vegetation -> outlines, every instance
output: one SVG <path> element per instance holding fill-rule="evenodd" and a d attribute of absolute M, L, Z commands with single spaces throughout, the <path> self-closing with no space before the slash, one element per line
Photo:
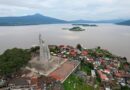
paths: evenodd
<path fill-rule="evenodd" d="M 71 75 L 70 75 L 68 79 L 63 83 L 64 87 L 64 90 L 93 90 L 93 87 L 92 87 L 88 85 L 80 78 L 73 74 Z"/>
<path fill-rule="evenodd" d="M 34 47 L 33 46 L 30 50 L 30 52 L 35 53 L 37 53 L 35 52 L 41 48 L 38 46 Z"/>
<path fill-rule="evenodd" d="M 93 57 L 99 57 L 110 58 L 114 58 L 115 56 L 107 50 L 103 49 L 99 46 L 97 48 L 93 49 L 88 49 L 89 53 L 90 56 Z"/>
<path fill-rule="evenodd" d="M 82 63 L 81 61 L 81 71 L 83 71 L 87 73 L 89 75 L 91 75 L 91 70 L 95 69 L 94 68 L 93 64 L 91 63 Z"/>
<path fill-rule="evenodd" d="M 130 90 L 130 88 L 127 86 L 123 86 L 122 85 L 121 90 Z"/>
<path fill-rule="evenodd" d="M 50 50 L 50 52 L 57 53 L 59 53 L 60 49 L 56 46 L 53 48 L 49 48 Z"/>
<path fill-rule="evenodd" d="M 101 79 L 98 73 L 96 71 L 96 77 L 97 75 L 96 81 L 97 83 L 101 83 Z"/>
<path fill-rule="evenodd" d="M 71 31 L 82 31 L 86 30 L 79 27 L 74 27 L 72 28 L 68 29 Z"/>
<path fill-rule="evenodd" d="M 79 44 L 77 44 L 76 48 L 81 51 L 83 49 L 81 45 Z"/>
<path fill-rule="evenodd" d="M 26 66 L 26 65 L 30 59 L 31 55 L 30 57 L 30 52 L 27 50 L 26 50 L 15 48 L 11 49 L 9 49 L 5 51 L 1 56 L 0 54 L 0 75 L 3 76 L 11 75 L 19 70 L 21 67 Z"/>
<path fill-rule="evenodd" d="M 93 24 L 73 24 L 71 25 L 81 26 L 85 26 L 94 27 L 98 25 Z"/>
<path fill-rule="evenodd" d="M 127 62 L 127 58 L 125 57 L 121 58 L 120 57 L 121 62 L 119 68 L 119 70 L 125 70 L 125 65 L 128 65 L 130 68 L 130 63 Z"/>

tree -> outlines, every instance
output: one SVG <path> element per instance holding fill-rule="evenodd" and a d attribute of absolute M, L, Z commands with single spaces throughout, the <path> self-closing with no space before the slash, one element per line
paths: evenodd
<path fill-rule="evenodd" d="M 130 90 L 130 88 L 127 86 L 121 86 L 121 90 Z"/>
<path fill-rule="evenodd" d="M 81 51 L 82 50 L 82 46 L 79 44 L 77 44 L 76 48 Z"/>
<path fill-rule="evenodd" d="M 123 61 L 124 59 L 127 63 L 127 58 L 125 57 L 123 57 Z"/>
<path fill-rule="evenodd" d="M 99 47 L 98 45 L 97 49 L 101 49 L 100 45 Z"/>
<path fill-rule="evenodd" d="M 36 51 L 40 49 L 40 47 L 38 46 L 34 47 L 33 46 L 30 50 L 31 52 L 36 53 Z"/>
<path fill-rule="evenodd" d="M 31 55 L 29 54 L 31 53 L 26 50 L 14 48 L 13 49 L 9 49 L 4 52 L 0 57 L 0 75 L 7 76 L 5 75 L 10 75 L 16 72 L 22 67 L 26 65 L 30 59 Z"/>
<path fill-rule="evenodd" d="M 94 69 L 94 67 L 92 63 L 87 63 L 87 65 L 90 69 Z"/>

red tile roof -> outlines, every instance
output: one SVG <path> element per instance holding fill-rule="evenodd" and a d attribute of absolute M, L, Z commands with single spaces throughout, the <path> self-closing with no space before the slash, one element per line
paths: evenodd
<path fill-rule="evenodd" d="M 88 55 L 88 52 L 85 50 L 84 50 L 80 53 L 84 56 Z"/>
<path fill-rule="evenodd" d="M 108 77 L 99 70 L 98 69 L 98 74 L 99 74 L 101 79 L 104 80 L 108 80 Z"/>
<path fill-rule="evenodd" d="M 76 56 L 77 52 L 74 50 L 70 50 L 70 55 L 75 56 Z"/>

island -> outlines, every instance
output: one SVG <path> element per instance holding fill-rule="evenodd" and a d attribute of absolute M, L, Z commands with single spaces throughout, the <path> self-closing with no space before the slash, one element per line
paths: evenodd
<path fill-rule="evenodd" d="M 73 24 L 71 25 L 78 26 L 82 26 L 93 27 L 97 27 L 97 25 L 95 24 Z"/>
<path fill-rule="evenodd" d="M 81 27 L 75 27 L 71 28 L 68 30 L 73 31 L 83 31 L 86 30 L 81 28 Z"/>

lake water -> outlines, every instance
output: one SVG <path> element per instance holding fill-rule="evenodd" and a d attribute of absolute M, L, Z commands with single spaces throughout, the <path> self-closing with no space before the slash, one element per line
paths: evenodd
<path fill-rule="evenodd" d="M 85 47 L 88 48 L 94 48 L 98 46 L 101 46 L 102 48 L 110 50 L 113 54 L 121 56 L 126 56 L 129 61 L 130 61 L 130 26 L 123 26 L 111 24 L 99 24 L 98 27 L 82 27 L 86 29 L 86 31 L 79 32 L 75 32 L 66 30 L 62 30 L 62 28 L 70 28 L 73 26 L 69 24 L 51 24 L 49 25 L 40 25 L 22 26 L 1 26 L 0 29 L 0 53 L 4 52 L 7 49 L 16 47 L 21 48 L 29 48 L 33 45 L 37 45 L 38 43 L 38 37 L 39 33 L 41 33 L 44 40 L 46 40 L 48 44 L 57 44 L 55 45 L 63 44 L 76 46 L 78 42 L 79 43 Z"/>

